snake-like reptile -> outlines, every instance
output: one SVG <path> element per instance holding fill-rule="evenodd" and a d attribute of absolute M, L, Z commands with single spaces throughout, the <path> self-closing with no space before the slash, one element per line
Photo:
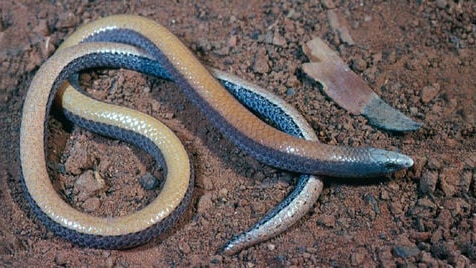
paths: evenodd
<path fill-rule="evenodd" d="M 314 175 L 337 177 L 369 177 L 378 176 L 413 166 L 413 160 L 404 154 L 373 148 L 358 148 L 326 145 L 318 142 L 312 129 L 297 111 L 280 99 L 255 85 L 246 82 L 232 75 L 204 67 L 181 41 L 161 25 L 142 17 L 126 15 L 120 15 L 103 18 L 85 25 L 70 36 L 50 59 L 43 64 L 32 80 L 24 105 L 20 141 L 20 158 L 23 183 L 27 197 L 39 218 L 56 234 L 82 246 L 102 248 L 126 248 L 145 243 L 175 223 L 189 203 L 193 186 L 193 177 L 189 158 L 183 146 L 173 132 L 154 118 L 132 110 L 103 103 L 90 98 L 68 83 L 69 78 L 74 85 L 74 75 L 83 70 L 100 67 L 125 68 L 174 81 L 190 99 L 222 133 L 243 150 L 260 161 L 278 168 L 309 175 L 301 175 L 296 188 L 284 201 L 259 222 L 247 231 L 231 240 L 223 249 L 225 253 L 230 254 L 274 236 L 294 223 L 311 208 L 322 190 L 322 181 Z M 95 217 L 75 210 L 64 201 L 53 188 L 46 167 L 46 125 L 51 105 L 57 92 L 61 92 L 63 108 L 68 118 L 81 127 L 135 144 L 152 155 L 166 170 L 166 181 L 158 197 L 143 209 L 129 215 L 110 218 Z M 260 117 L 268 120 L 273 126 L 264 122 Z"/>

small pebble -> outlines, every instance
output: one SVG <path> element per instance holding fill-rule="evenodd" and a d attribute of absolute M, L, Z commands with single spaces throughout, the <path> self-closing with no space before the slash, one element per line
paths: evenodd
<path fill-rule="evenodd" d="M 464 167 L 467 169 L 472 169 L 476 168 L 476 154 L 471 154 L 463 160 L 464 162 Z"/>
<path fill-rule="evenodd" d="M 419 186 L 419 191 L 424 194 L 427 193 L 432 193 L 435 191 L 438 180 L 438 173 L 434 171 L 427 171 L 422 174 L 422 175 Z"/>
<path fill-rule="evenodd" d="M 388 191 L 384 190 L 382 190 L 382 192 L 380 194 L 380 199 L 384 200 L 388 200 L 390 198 L 389 195 Z"/>
<path fill-rule="evenodd" d="M 317 223 L 320 225 L 322 225 L 329 228 L 334 228 L 336 225 L 336 217 L 332 215 L 322 215 L 317 219 Z"/>
<path fill-rule="evenodd" d="M 423 169 L 427 162 L 427 158 L 425 157 L 420 156 L 417 156 L 413 157 L 414 161 L 414 165 L 412 168 L 415 173 L 415 177 L 418 178 L 419 178 L 423 175 L 422 174 Z"/>
<path fill-rule="evenodd" d="M 64 252 L 60 251 L 56 254 L 55 259 L 55 263 L 59 266 L 63 266 L 67 265 L 68 261 L 68 256 Z"/>
<path fill-rule="evenodd" d="M 378 204 L 375 198 L 372 194 L 367 194 L 366 196 L 365 194 L 364 200 L 373 207 L 373 209 L 376 214 L 380 214 L 380 210 L 379 209 Z"/>
<path fill-rule="evenodd" d="M 422 252 L 420 259 L 420 263 L 421 262 L 427 265 L 425 266 L 428 267 L 438 267 L 440 266 L 436 259 L 434 258 L 430 252 Z"/>
<path fill-rule="evenodd" d="M 105 189 L 105 182 L 100 180 L 97 180 L 94 175 L 94 171 L 87 171 L 81 175 L 75 182 L 73 191 L 76 195 L 77 199 L 80 201 L 84 201 L 90 197 L 95 195 L 102 190 Z"/>
<path fill-rule="evenodd" d="M 147 190 L 151 190 L 156 189 L 159 185 L 159 181 L 156 177 L 149 173 L 147 173 L 140 178 L 140 183 L 143 188 Z"/>
<path fill-rule="evenodd" d="M 115 263 L 115 259 L 112 257 L 108 257 L 106 260 L 105 265 L 107 268 L 111 268 L 114 267 Z"/>
<path fill-rule="evenodd" d="M 232 35 L 228 40 L 227 43 L 228 47 L 236 47 L 238 41 L 238 37 L 236 35 Z"/>
<path fill-rule="evenodd" d="M 93 198 L 89 198 L 86 200 L 84 202 L 81 206 L 86 212 L 93 212 L 97 210 L 100 206 L 100 199 L 96 197 L 91 197 Z"/>
<path fill-rule="evenodd" d="M 362 265 L 364 263 L 367 254 L 365 249 L 360 247 L 358 248 L 357 248 L 356 252 L 352 253 L 351 258 L 351 264 L 354 266 Z"/>
<path fill-rule="evenodd" d="M 429 157 L 427 165 L 429 169 L 441 169 L 442 165 L 441 160 L 438 159 L 434 157 L 430 158 Z"/>
<path fill-rule="evenodd" d="M 197 181 L 197 186 L 203 189 L 203 190 L 210 191 L 214 189 L 214 186 L 212 181 L 210 177 L 208 176 L 204 176 L 201 180 Z"/>
<path fill-rule="evenodd" d="M 281 47 L 285 47 L 287 43 L 286 39 L 282 36 L 280 35 L 278 31 L 275 31 L 274 34 L 272 42 L 275 45 Z"/>
<path fill-rule="evenodd" d="M 449 248 L 448 243 L 441 241 L 439 241 L 431 246 L 431 250 L 430 250 L 433 256 L 434 256 L 438 259 L 446 259 L 451 255 L 451 251 Z"/>
<path fill-rule="evenodd" d="M 257 203 L 255 203 L 251 205 L 252 209 L 253 212 L 257 214 L 264 214 L 266 211 L 266 207 L 263 203 L 259 202 Z"/>
<path fill-rule="evenodd" d="M 447 1 L 445 0 L 436 0 L 436 4 L 438 8 L 443 9 L 447 6 Z"/>
<path fill-rule="evenodd" d="M 275 250 L 276 246 L 275 244 L 269 243 L 268 245 L 267 243 L 267 248 L 270 252 L 271 251 Z"/>
<path fill-rule="evenodd" d="M 185 254 L 189 254 L 191 253 L 191 249 L 188 243 L 182 240 L 179 244 L 178 246 L 180 250 L 181 251 L 183 251 L 181 252 Z"/>
<path fill-rule="evenodd" d="M 415 232 L 410 235 L 410 238 L 418 242 L 425 241 L 429 240 L 431 236 L 431 233 L 429 232 Z"/>
<path fill-rule="evenodd" d="M 437 206 L 431 201 L 430 200 L 426 198 L 422 198 L 417 201 L 417 206 L 425 208 L 436 209 Z"/>
<path fill-rule="evenodd" d="M 44 36 L 49 36 L 51 34 L 49 29 L 48 22 L 46 19 L 43 19 L 39 20 L 38 24 L 35 29 L 35 31 L 39 32 Z"/>
<path fill-rule="evenodd" d="M 473 173 L 469 170 L 463 170 L 460 176 L 461 176 L 459 184 L 460 189 L 461 193 L 467 193 L 469 192 L 471 188 L 471 184 L 473 176 Z M 475 173 L 475 177 L 476 179 L 476 175 Z"/>
<path fill-rule="evenodd" d="M 459 172 L 460 170 L 456 168 L 444 168 L 441 172 L 439 178 L 440 185 L 441 189 L 445 194 L 448 197 L 450 197 L 457 193 L 455 192 L 460 192 L 459 185 L 459 180 L 460 176 Z"/>
<path fill-rule="evenodd" d="M 167 119 L 171 119 L 174 118 L 175 114 L 172 112 L 167 112 L 163 114 L 163 117 Z"/>
<path fill-rule="evenodd" d="M 410 257 L 417 256 L 420 252 L 420 251 L 417 247 L 407 246 L 395 246 L 393 249 L 393 254 L 397 256 L 405 259 Z"/>
<path fill-rule="evenodd" d="M 433 84 L 435 85 L 424 87 L 421 92 L 421 100 L 423 103 L 427 103 L 434 99 L 438 94 L 440 89 L 438 84 Z"/>
<path fill-rule="evenodd" d="M 295 90 L 291 88 L 288 88 L 286 91 L 286 95 L 289 96 L 293 96 L 295 94 Z"/>
<path fill-rule="evenodd" d="M 208 192 L 204 194 L 200 199 L 197 206 L 197 211 L 198 213 L 202 213 L 208 210 L 213 207 L 212 196 L 211 192 Z"/>
<path fill-rule="evenodd" d="M 79 175 L 83 173 L 83 170 L 92 169 L 94 168 L 95 159 L 94 159 L 93 155 L 89 154 L 85 148 L 85 144 L 82 142 L 76 142 L 73 147 L 72 152 L 73 152 L 68 158 L 64 165 L 67 173 L 71 173 L 73 175 Z"/>
<path fill-rule="evenodd" d="M 70 28 L 74 27 L 77 23 L 76 20 L 76 16 L 71 12 L 63 14 L 60 16 L 59 17 L 57 24 L 56 22 L 55 28 L 62 29 L 66 28 Z"/>
<path fill-rule="evenodd" d="M 212 257 L 210 262 L 213 264 L 221 264 L 223 261 L 223 256 L 219 255 L 216 255 Z"/>
<path fill-rule="evenodd" d="M 397 60 L 397 54 L 395 50 L 390 51 L 386 56 L 386 60 L 391 64 L 395 63 Z"/>
<path fill-rule="evenodd" d="M 357 71 L 361 72 L 365 70 L 367 68 L 367 64 L 365 60 L 364 61 L 361 57 L 357 57 L 353 59 L 352 64 L 352 68 Z"/>
<path fill-rule="evenodd" d="M 417 244 L 418 248 L 422 251 L 430 251 L 431 247 L 429 243 L 423 242 L 418 242 Z"/>
<path fill-rule="evenodd" d="M 228 189 L 224 188 L 223 188 L 219 190 L 219 196 L 222 198 L 227 198 L 229 190 L 228 192 Z"/>
<path fill-rule="evenodd" d="M 372 55 L 372 64 L 375 65 L 376 65 L 382 60 L 383 56 L 382 52 L 379 52 Z"/>
<path fill-rule="evenodd" d="M 392 256 L 391 249 L 390 247 L 382 247 L 378 252 L 378 261 L 383 264 L 381 265 L 384 267 L 389 267 L 394 265 L 395 263 Z"/>
<path fill-rule="evenodd" d="M 334 2 L 335 1 L 329 0 L 321 0 L 321 3 L 324 8 L 329 9 L 334 9 L 336 6 Z"/>
<path fill-rule="evenodd" d="M 264 74 L 269 72 L 270 70 L 269 59 L 267 53 L 265 49 L 260 49 L 255 55 L 255 61 L 253 66 L 253 70 L 258 73 Z"/>

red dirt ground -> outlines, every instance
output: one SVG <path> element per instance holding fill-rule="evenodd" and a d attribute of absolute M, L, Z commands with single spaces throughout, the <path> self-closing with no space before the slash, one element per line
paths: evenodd
<path fill-rule="evenodd" d="M 476 138 L 475 106 L 476 62 L 476 4 L 472 1 L 331 1 L 152 1 L 6 1 L 0 2 L 0 120 L 1 124 L 0 175 L 0 266 L 94 266 L 117 267 L 148 266 L 231 266 L 252 267 L 275 266 L 388 266 L 405 265 L 422 267 L 447 266 L 466 267 L 476 261 Z M 203 62 L 256 83 L 281 96 L 301 111 L 325 143 L 356 146 L 371 146 L 401 151 L 412 156 L 416 162 L 414 167 L 386 178 L 358 181 L 327 179 L 322 195 L 308 215 L 282 235 L 229 257 L 217 254 L 216 250 L 234 235 L 248 228 L 285 197 L 295 184 L 295 175 L 260 164 L 232 145 L 188 101 L 173 84 L 127 71 L 102 70 L 83 75 L 83 81 L 92 96 L 111 102 L 132 107 L 162 120 L 177 133 L 191 155 L 197 181 L 191 205 L 177 225 L 154 241 L 141 247 L 123 251 L 80 248 L 54 236 L 33 215 L 26 203 L 20 186 L 19 151 L 19 131 L 22 103 L 31 80 L 36 71 L 66 37 L 82 24 L 102 16 L 124 13 L 145 16 L 163 24 L 179 37 Z M 134 182 L 147 171 L 159 176 L 149 156 L 127 144 L 104 138 L 71 126 L 58 115 L 50 119 L 48 161 L 52 177 L 75 207 L 101 215 L 116 215 L 133 211 L 145 205 L 156 193 L 149 193 Z M 300 46 L 315 37 L 322 37 L 388 103 L 424 125 L 419 131 L 400 135 L 379 131 L 366 124 L 366 118 L 351 115 L 334 104 L 302 73 L 301 64 L 307 61 Z M 78 176 L 87 181 L 92 171 L 97 171 L 116 194 L 85 199 L 74 191 Z M 329 24 L 329 17 L 334 11 L 356 44 L 349 47 Z"/>

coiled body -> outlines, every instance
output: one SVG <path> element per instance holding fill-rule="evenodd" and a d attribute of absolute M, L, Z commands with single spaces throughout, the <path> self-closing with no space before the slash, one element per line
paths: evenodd
<path fill-rule="evenodd" d="M 25 103 L 23 114 L 20 147 L 23 179 L 28 198 L 42 221 L 56 233 L 80 245 L 107 248 L 117 248 L 130 247 L 147 241 L 171 225 L 183 211 L 190 198 L 193 179 L 187 154 L 175 136 L 163 126 L 144 115 L 134 114 L 125 109 L 120 113 L 89 103 L 87 99 L 66 90 L 62 98 L 72 98 L 65 107 L 67 115 L 78 124 L 101 134 L 117 137 L 137 145 L 150 153 L 167 168 L 166 183 L 159 197 L 144 209 L 128 216 L 109 219 L 93 217 L 74 210 L 61 199 L 52 187 L 47 174 L 44 154 L 45 146 L 45 126 L 52 100 L 57 90 L 67 78 L 81 70 L 98 67 L 127 68 L 151 75 L 164 77 L 177 83 L 191 99 L 223 133 L 249 154 L 266 163 L 281 168 L 302 173 L 349 177 L 361 177 L 376 176 L 410 166 L 414 162 L 405 155 L 373 148 L 356 148 L 331 146 L 318 143 L 312 129 L 306 125 L 298 113 L 270 95 L 261 93 L 256 87 L 227 74 L 218 74 L 223 84 L 253 111 L 268 119 L 285 132 L 280 131 L 268 125 L 247 109 L 209 73 L 180 41 L 163 27 L 147 19 L 131 16 L 112 16 L 86 25 L 73 34 L 62 46 L 56 54 L 42 66 L 32 82 Z M 283 212 L 292 211 L 296 215 L 302 215 L 314 202 L 322 189 L 322 182 L 313 176 L 305 175 L 296 189 L 280 206 L 243 236 L 238 237 L 225 247 L 226 251 L 233 252 L 281 232 L 299 218 Z M 135 45 L 138 49 L 117 43 Z M 279 224 L 284 218 L 285 224 Z M 81 42 L 92 42 L 77 45 Z"/>

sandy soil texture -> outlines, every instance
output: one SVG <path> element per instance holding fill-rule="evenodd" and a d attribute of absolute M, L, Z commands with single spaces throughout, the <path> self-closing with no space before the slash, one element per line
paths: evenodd
<path fill-rule="evenodd" d="M 0 4 L 0 264 L 7 267 L 34 266 L 103 266 L 107 267 L 230 266 L 250 267 L 277 266 L 384 266 L 407 265 L 414 267 L 454 266 L 464 267 L 476 262 L 476 108 L 476 5 L 474 1 L 355 1 L 351 0 L 273 1 L 24 1 L 3 0 Z M 308 120 L 324 143 L 355 146 L 371 146 L 404 152 L 415 159 L 415 167 L 386 177 L 370 180 L 344 180 L 326 179 L 324 191 L 312 210 L 297 224 L 281 235 L 231 257 L 219 255 L 215 252 L 234 235 L 246 229 L 282 200 L 295 184 L 297 175 L 268 167 L 252 159 L 223 137 L 172 83 L 124 70 L 99 70 L 83 74 L 82 83 L 91 95 L 105 101 L 134 108 L 158 118 L 175 131 L 190 153 L 195 170 L 196 182 L 192 203 L 178 224 L 154 241 L 141 247 L 123 251 L 80 248 L 54 236 L 34 216 L 27 205 L 20 185 L 19 148 L 19 131 L 22 103 L 32 78 L 40 66 L 77 27 L 99 17 L 124 13 L 145 16 L 163 24 L 175 34 L 206 64 L 240 76 L 277 94 L 297 108 Z M 97 215 L 119 215 L 140 209 L 156 196 L 157 192 L 143 189 L 138 180 L 147 173 L 162 177 L 149 155 L 125 143 L 105 138 L 75 127 L 63 119 L 59 113 L 53 113 L 49 123 L 47 162 L 53 182 L 72 206 Z M 330 101 L 302 71 L 302 64 L 308 61 L 300 46 L 315 37 L 323 38 L 357 74 L 362 76 L 383 100 L 424 125 L 419 131 L 405 134 L 388 133 L 369 126 L 363 116 L 353 116 Z M 99 175 L 106 185 L 91 185 Z"/>

